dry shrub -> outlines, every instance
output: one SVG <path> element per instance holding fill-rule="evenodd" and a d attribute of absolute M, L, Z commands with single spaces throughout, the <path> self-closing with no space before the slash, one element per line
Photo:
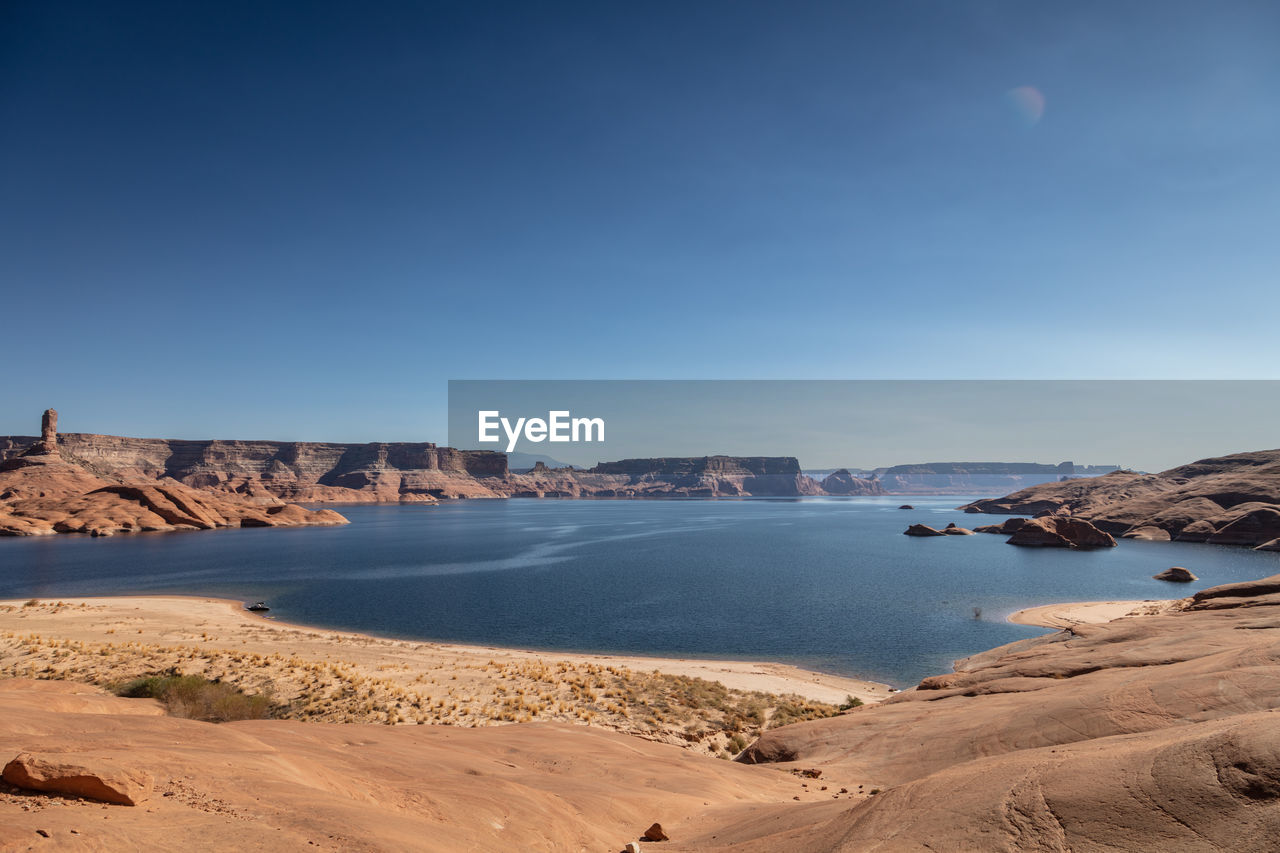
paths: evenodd
<path fill-rule="evenodd" d="M 161 702 L 172 716 L 211 722 L 225 722 L 237 720 L 269 718 L 272 714 L 272 702 L 269 694 L 246 694 L 234 686 L 220 681 L 213 681 L 200 676 L 173 673 L 140 678 L 122 685 L 116 691 L 118 695 L 130 698 L 153 698 Z"/>

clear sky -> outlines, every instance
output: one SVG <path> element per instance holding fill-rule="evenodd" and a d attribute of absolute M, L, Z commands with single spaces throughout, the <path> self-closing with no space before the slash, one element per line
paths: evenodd
<path fill-rule="evenodd" d="M 445 440 L 448 378 L 1276 378 L 1280 361 L 1280 237 L 1280 4 L 1273 2 L 751 2 L 153 3 L 13 1 L 0 4 L 0 328 L 6 359 L 0 389 L 0 433 L 32 433 L 45 406 L 61 409 L 64 429 L 150 436 L 358 440 Z"/>

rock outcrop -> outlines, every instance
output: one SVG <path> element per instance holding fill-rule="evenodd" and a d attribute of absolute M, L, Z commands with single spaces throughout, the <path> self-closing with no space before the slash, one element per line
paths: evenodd
<path fill-rule="evenodd" d="M 1007 519 L 999 525 L 987 525 L 975 527 L 974 530 L 977 533 L 985 533 L 1005 535 L 1011 535 L 1027 523 L 1028 519 L 1019 517 L 1016 517 Z"/>
<path fill-rule="evenodd" d="M 1172 567 L 1153 576 L 1153 579 L 1181 583 L 1195 582 L 1199 579 L 1195 574 L 1183 567 Z"/>
<path fill-rule="evenodd" d="M 1111 535 L 1099 529 L 1089 522 L 1069 515 L 1048 515 L 1028 520 L 1017 528 L 1008 540 L 1008 544 L 1027 547 L 1058 547 L 1074 549 L 1109 547 L 1115 547 L 1117 543 Z"/>
<path fill-rule="evenodd" d="M 40 443 L 33 447 L 33 451 L 44 454 L 53 454 L 58 452 L 57 439 L 57 411 L 51 408 L 42 413 L 42 431 Z"/>
<path fill-rule="evenodd" d="M 884 494 L 884 490 L 880 482 L 876 479 L 868 479 L 856 477 L 846 469 L 839 469 L 826 477 L 821 482 L 822 491 L 830 495 L 877 495 Z"/>
<path fill-rule="evenodd" d="M 215 529 L 221 527 L 265 527 L 345 524 L 347 519 L 330 510 L 309 510 L 268 495 L 253 497 L 219 491 L 197 489 L 169 478 L 128 480 L 101 475 L 79 460 L 62 453 L 56 431 L 56 412 L 45 412 L 42 438 L 27 451 L 0 462 L 0 535 L 44 535 L 56 533 L 84 533 L 101 536 L 130 532 Z"/>
<path fill-rule="evenodd" d="M 950 522 L 941 532 L 946 535 L 974 535 L 975 531 L 957 526 L 954 522 Z"/>
<path fill-rule="evenodd" d="M 917 523 L 911 525 L 904 531 L 904 535 L 918 537 L 928 537 L 941 536 L 945 535 L 943 532 L 927 525 Z"/>
<path fill-rule="evenodd" d="M 80 753 L 66 754 L 35 754 L 23 752 L 9 762 L 3 769 L 3 780 L 16 787 L 29 790 L 54 793 L 125 806 L 134 806 L 150 797 L 155 779 L 147 772 L 127 767 L 113 759 Z"/>
<path fill-rule="evenodd" d="M 1134 539 L 1164 539 L 1257 547 L 1280 536 L 1280 449 L 1209 458 L 1153 475 L 1121 471 L 1090 479 L 1074 479 L 1034 486 L 1000 498 L 979 500 L 962 508 L 967 512 L 1022 515 L 1068 510 L 1073 518 L 1089 521 L 1105 532 Z"/>
<path fill-rule="evenodd" d="M 1129 530 L 1122 534 L 1122 538 L 1138 540 L 1139 541 L 1170 541 L 1172 537 L 1169 532 L 1161 528 L 1150 526 L 1144 526 Z"/>

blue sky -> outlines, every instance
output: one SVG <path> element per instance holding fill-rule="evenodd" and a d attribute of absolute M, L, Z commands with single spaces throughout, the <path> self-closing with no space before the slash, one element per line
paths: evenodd
<path fill-rule="evenodd" d="M 0 433 L 32 433 L 45 406 L 60 408 L 65 430 L 165 436 L 356 440 L 445 440 L 446 380 L 456 378 L 1275 378 L 1280 349 L 1274 321 L 1280 304 L 1280 5 L 1273 3 L 786 3 L 9 3 L 0 6 L 0 304 L 6 355 Z M 1009 94 L 1022 86 L 1044 96 L 1040 116 Z"/>

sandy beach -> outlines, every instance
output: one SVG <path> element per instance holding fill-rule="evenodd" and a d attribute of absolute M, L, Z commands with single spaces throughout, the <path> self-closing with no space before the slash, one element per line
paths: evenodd
<path fill-rule="evenodd" d="M 553 721 L 598 725 L 719 755 L 737 729 L 750 736 L 760 725 L 827 715 L 850 696 L 871 704 L 892 695 L 887 685 L 813 672 L 778 663 L 550 652 L 390 639 L 287 623 L 245 611 L 240 602 L 180 595 L 0 601 L 0 675 L 81 681 L 107 686 L 170 669 L 225 680 L 249 692 L 266 692 L 294 718 L 326 721 L 477 726 L 516 722 Z"/>
<path fill-rule="evenodd" d="M 1008 621 L 1013 623 L 1051 628 L 1067 628 L 1084 624 L 1099 624 L 1130 616 L 1156 615 L 1171 610 L 1180 600 L 1167 600 L 1091 601 L 1050 604 L 1019 610 L 1009 616 Z"/>

